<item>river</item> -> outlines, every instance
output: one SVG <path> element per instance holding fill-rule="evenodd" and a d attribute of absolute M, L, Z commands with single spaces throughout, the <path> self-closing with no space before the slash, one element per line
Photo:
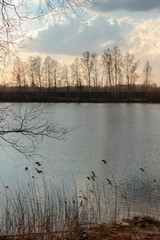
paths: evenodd
<path fill-rule="evenodd" d="M 107 179 L 113 181 L 113 177 L 117 185 L 122 187 L 129 193 L 130 201 L 137 205 L 137 209 L 142 213 L 146 213 L 146 208 L 148 212 L 148 204 L 151 206 L 150 211 L 157 211 L 158 205 L 156 205 L 159 198 L 160 168 L 160 104 L 93 104 L 57 103 L 55 104 L 48 104 L 44 112 L 44 117 L 70 130 L 66 137 L 66 141 L 60 141 L 53 139 L 44 139 L 38 146 L 38 153 L 44 156 L 42 158 L 36 157 L 29 161 L 22 155 L 11 148 L 6 147 L 1 140 L 0 161 L 0 175 L 2 184 L 12 190 L 18 184 L 28 185 L 28 177 L 39 178 L 39 174 L 35 171 L 36 166 L 35 162 L 38 161 L 43 165 L 39 168 L 45 173 L 45 178 L 58 187 L 63 183 L 67 187 L 75 180 L 77 185 L 82 188 L 88 180 L 87 178 L 93 171 L 102 183 Z M 46 104 L 42 104 L 41 107 L 46 106 Z M 16 107 L 20 106 L 17 102 Z M 28 170 L 24 170 L 27 166 Z"/>

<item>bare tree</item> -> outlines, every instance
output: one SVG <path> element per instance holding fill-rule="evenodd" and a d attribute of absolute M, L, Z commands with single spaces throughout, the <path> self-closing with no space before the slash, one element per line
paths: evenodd
<path fill-rule="evenodd" d="M 94 88 L 97 88 L 98 86 L 99 70 L 99 66 L 97 58 L 97 55 L 95 58 L 93 70 L 92 76 L 93 74 L 93 82 Z"/>
<path fill-rule="evenodd" d="M 90 89 L 91 85 L 91 74 L 93 71 L 94 66 L 97 54 L 95 53 L 91 53 L 88 51 L 84 52 L 82 55 L 83 57 L 81 58 L 82 66 L 83 70 L 84 68 L 84 75 L 87 80 L 88 86 Z"/>
<path fill-rule="evenodd" d="M 110 87 L 114 85 L 113 80 L 113 58 L 112 51 L 110 49 L 106 49 L 108 50 L 105 50 L 102 56 L 102 60 L 104 71 L 106 78 L 106 86 Z"/>
<path fill-rule="evenodd" d="M 56 93 L 57 89 L 57 84 L 60 74 L 60 66 L 58 62 L 56 60 L 52 59 L 52 75 L 55 91 Z"/>
<path fill-rule="evenodd" d="M 34 56 L 34 60 L 33 69 L 34 67 L 33 71 L 34 69 L 35 81 L 36 85 L 41 88 L 42 86 L 42 60 L 40 56 L 36 56 L 35 58 Z"/>
<path fill-rule="evenodd" d="M 56 92 L 57 87 L 57 83 L 59 79 L 61 74 L 60 75 L 61 70 L 60 65 L 57 61 L 53 59 L 49 56 L 47 56 L 44 61 L 42 67 L 42 74 L 43 82 L 43 86 L 49 88 L 49 89 L 54 86 Z"/>
<path fill-rule="evenodd" d="M 122 70 L 123 60 L 121 52 L 119 48 L 120 47 L 115 46 L 112 51 L 113 61 L 113 68 L 114 80 L 114 84 L 116 88 L 117 91 L 117 86 L 120 86 L 122 82 Z"/>
<path fill-rule="evenodd" d="M 148 91 L 148 89 L 151 83 L 152 73 L 152 68 L 149 61 L 146 61 L 143 71 L 142 75 L 143 73 L 143 81 L 144 87 L 146 94 Z"/>
<path fill-rule="evenodd" d="M 67 87 L 67 91 L 69 91 L 69 70 L 67 65 L 64 65 L 61 70 L 61 81 L 63 82 L 65 87 Z"/>
<path fill-rule="evenodd" d="M 81 66 L 78 56 L 71 65 L 71 75 L 73 82 L 74 85 L 75 83 L 78 90 L 79 88 L 81 92 L 82 81 L 81 83 Z"/>
<path fill-rule="evenodd" d="M 126 53 L 123 64 L 124 76 L 125 74 L 126 81 L 128 88 L 128 92 L 130 91 L 131 87 L 133 87 L 134 86 L 136 81 L 138 78 L 139 77 L 137 73 L 137 69 L 139 65 L 139 61 L 135 61 L 134 56 L 129 54 L 130 53 Z"/>
<path fill-rule="evenodd" d="M 26 86 L 26 73 L 25 68 L 26 64 L 22 62 L 20 58 L 17 57 L 15 63 L 14 61 L 14 65 L 12 71 L 13 80 L 16 86 L 18 86 L 21 92 L 21 88 L 25 86 Z"/>
<path fill-rule="evenodd" d="M 28 65 L 27 72 L 29 79 L 30 84 L 33 88 L 34 87 L 37 85 L 36 80 L 36 74 L 37 68 L 36 70 L 37 65 L 36 62 L 37 62 L 35 57 L 31 56 L 28 58 Z"/>
<path fill-rule="evenodd" d="M 50 56 L 47 56 L 44 61 L 43 64 L 43 76 L 45 83 L 45 87 L 49 88 L 50 89 L 52 85 L 52 60 Z"/>

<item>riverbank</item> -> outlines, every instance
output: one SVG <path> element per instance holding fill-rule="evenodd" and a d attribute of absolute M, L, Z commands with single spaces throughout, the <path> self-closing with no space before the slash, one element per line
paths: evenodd
<path fill-rule="evenodd" d="M 159 91 L 155 92 L 138 92 L 134 91 L 130 92 L 123 92 L 107 91 L 103 90 L 99 91 L 85 91 L 87 90 L 79 91 L 69 91 L 61 89 L 60 89 L 56 91 L 53 89 L 52 90 L 46 89 L 42 89 L 22 88 L 21 90 L 14 88 L 8 88 L 4 89 L 0 89 L 0 102 L 52 102 L 57 103 L 61 102 L 68 103 L 160 103 L 160 93 Z"/>
<path fill-rule="evenodd" d="M 147 216 L 145 217 L 133 217 L 132 219 L 128 219 L 118 224 L 113 224 L 109 225 L 104 223 L 93 227 L 86 227 L 79 225 L 81 224 L 71 225 L 66 231 L 46 232 L 40 233 L 14 235 L 6 236 L 0 236 L 0 240 L 33 240 L 38 239 L 61 240 L 115 240 L 160 240 L 160 221 L 154 219 Z"/>
<path fill-rule="evenodd" d="M 106 225 L 108 224 L 101 224 L 95 227 L 88 228 L 78 227 L 72 230 L 64 237 L 58 238 L 58 240 L 89 240 L 120 240 L 151 240 L 156 240 L 160 239 L 160 222 L 152 218 L 148 217 L 134 217 L 130 220 L 128 219 L 118 224 Z"/>

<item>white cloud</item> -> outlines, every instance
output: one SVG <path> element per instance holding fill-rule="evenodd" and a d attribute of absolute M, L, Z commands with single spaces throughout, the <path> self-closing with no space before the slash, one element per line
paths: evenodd
<path fill-rule="evenodd" d="M 39 52 L 53 53 L 58 54 L 79 55 L 86 50 L 95 51 L 99 53 L 103 51 L 106 44 L 105 43 L 109 46 L 117 45 L 124 48 L 129 49 L 137 48 L 136 51 L 141 51 L 141 48 L 145 49 L 150 49 L 150 56 L 153 51 L 156 55 L 159 54 L 154 48 L 159 48 L 160 27 L 160 17 L 155 20 L 151 19 L 147 20 L 141 20 L 139 23 L 130 17 L 114 18 L 109 18 L 102 16 L 97 16 L 84 23 L 78 19 L 71 19 L 71 21 L 65 21 L 59 25 L 54 26 L 50 23 L 36 31 L 34 31 L 33 41 L 31 45 L 33 50 Z"/>
<path fill-rule="evenodd" d="M 101 48 L 107 48 L 115 43 L 112 41 L 107 41 L 103 43 L 102 42 Z"/>
<path fill-rule="evenodd" d="M 63 24 L 57 25 L 56 26 L 49 24 L 45 27 L 39 30 L 35 33 L 35 37 L 31 45 L 33 51 L 51 53 L 60 54 L 77 55 L 81 55 L 85 50 L 93 51 L 97 51 L 99 54 L 103 50 L 102 47 L 103 43 L 106 42 L 111 41 L 116 44 L 117 42 L 121 41 L 121 31 L 122 31 L 121 27 L 116 19 L 108 19 L 104 17 L 98 16 L 89 20 L 88 22 L 84 23 L 79 19 L 75 19 L 71 18 L 70 21 L 64 21 Z"/>
<path fill-rule="evenodd" d="M 126 41 L 128 41 L 128 46 L 130 50 L 131 51 L 135 54 L 139 55 L 140 56 L 142 55 L 147 57 L 153 60 L 156 59 L 160 58 L 160 41 L 159 43 L 160 35 L 160 18 L 155 19 L 157 20 L 149 19 L 145 21 L 141 21 L 140 23 L 136 22 L 132 24 L 134 24 L 134 28 L 126 38 Z"/>
<path fill-rule="evenodd" d="M 55 26 L 48 22 L 45 26 L 34 32 L 33 39 L 31 46 L 32 50 L 37 52 L 49 54 L 53 54 L 80 55 L 86 50 L 93 51 L 97 52 L 98 54 L 102 53 L 106 46 L 111 47 L 117 45 L 127 51 L 130 51 L 135 54 L 142 55 L 146 55 L 153 58 L 160 57 L 160 17 L 156 19 L 152 19 L 137 21 L 132 18 L 127 16 L 120 18 L 108 18 L 104 16 L 97 16 L 87 21 L 89 22 L 84 23 L 79 19 L 70 18 L 70 20 L 63 21 L 63 24 L 57 25 Z"/>

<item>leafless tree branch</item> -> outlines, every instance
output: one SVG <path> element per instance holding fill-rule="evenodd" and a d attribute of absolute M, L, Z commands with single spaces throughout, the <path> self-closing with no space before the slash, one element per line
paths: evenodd
<path fill-rule="evenodd" d="M 35 154 L 36 150 L 36 146 L 46 137 L 51 138 L 58 140 L 65 140 L 67 134 L 69 130 L 59 126 L 60 125 L 50 122 L 44 116 L 44 109 L 38 105 L 33 104 L 33 106 L 23 104 L 19 106 L 19 109 L 17 109 L 12 106 L 2 106 L 0 109 L 0 139 L 2 140 L 1 145 L 8 147 L 12 147 L 17 151 L 22 154 L 27 158 L 31 157 Z"/>
<path fill-rule="evenodd" d="M 4 61 L 4 57 L 8 56 L 9 53 L 13 46 L 17 45 L 21 39 L 25 36 L 25 31 L 22 24 L 28 22 L 29 20 L 38 19 L 44 18 L 48 13 L 51 13 L 53 17 L 53 21 L 55 24 L 57 20 L 57 16 L 59 17 L 70 14 L 71 12 L 79 16 L 83 16 L 84 10 L 90 7 L 95 4 L 96 0 L 44 0 L 40 0 L 38 4 L 33 6 L 32 10 L 30 10 L 31 6 L 30 2 L 26 0 L 18 0 L 20 1 L 12 0 L 0 0 L 0 58 L 1 62 Z"/>

